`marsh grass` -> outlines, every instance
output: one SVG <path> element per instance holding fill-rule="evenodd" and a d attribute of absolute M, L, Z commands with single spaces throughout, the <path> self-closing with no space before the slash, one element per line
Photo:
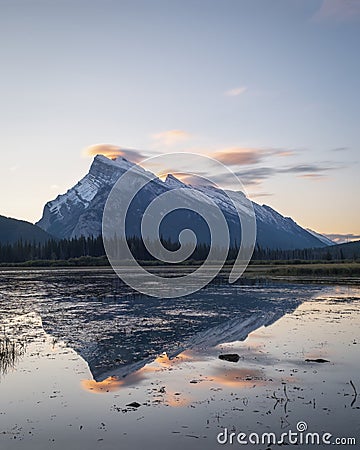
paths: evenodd
<path fill-rule="evenodd" d="M 4 376 L 9 370 L 13 370 L 15 368 L 16 364 L 23 355 L 25 351 L 25 344 L 11 339 L 4 334 L 3 336 L 0 336 L 0 376 Z"/>
<path fill-rule="evenodd" d="M 331 276 L 329 277 L 343 276 L 347 277 L 360 276 L 360 263 L 339 263 L 335 264 L 317 264 L 295 265 L 288 265 L 280 266 L 275 268 L 273 267 L 268 271 L 270 274 L 287 275 L 292 275 L 299 276 L 303 275 L 316 276 Z"/>

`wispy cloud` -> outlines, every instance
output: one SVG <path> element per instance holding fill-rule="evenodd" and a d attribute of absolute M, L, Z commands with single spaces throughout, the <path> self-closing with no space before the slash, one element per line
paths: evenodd
<path fill-rule="evenodd" d="M 234 173 L 244 185 L 249 186 L 255 186 L 259 184 L 269 178 L 276 173 L 275 169 L 267 167 L 262 168 L 255 168 L 239 171 L 234 171 Z M 226 171 L 222 173 L 212 174 L 211 180 L 219 186 L 226 188 L 231 188 L 228 183 L 229 183 L 229 172 Z"/>
<path fill-rule="evenodd" d="M 336 234 L 338 233 L 326 234 L 322 233 L 323 235 L 327 237 L 333 241 L 338 244 L 353 241 L 360 240 L 360 235 L 358 234 Z"/>
<path fill-rule="evenodd" d="M 160 144 L 166 146 L 172 146 L 180 142 L 186 141 L 186 140 L 190 139 L 191 135 L 187 132 L 183 130 L 177 129 L 172 129 L 174 130 L 169 130 L 153 134 L 152 138 Z"/>
<path fill-rule="evenodd" d="M 278 172 L 286 173 L 305 174 L 316 174 L 334 169 L 334 167 L 324 166 L 320 165 L 322 164 L 320 163 L 316 164 L 300 164 L 279 169 L 278 168 Z"/>
<path fill-rule="evenodd" d="M 194 186 L 209 185 L 216 186 L 216 184 L 205 176 L 206 175 L 202 176 L 199 174 L 187 174 L 176 172 L 172 172 L 172 176 L 173 175 L 178 179 L 187 184 Z"/>
<path fill-rule="evenodd" d="M 234 172 L 244 185 L 249 186 L 255 186 L 260 184 L 273 176 L 281 174 L 294 174 L 296 177 L 303 178 L 315 181 L 319 181 L 325 178 L 329 171 L 341 168 L 344 166 L 335 166 L 331 167 L 327 164 L 318 163 L 316 164 L 301 164 L 284 167 L 259 167 L 247 168 L 243 170 L 237 170 Z M 226 184 L 228 177 L 227 172 L 222 174 L 218 174 L 212 179 L 220 185 Z"/>
<path fill-rule="evenodd" d="M 277 156 L 284 157 L 292 156 L 296 154 L 297 153 L 293 150 L 279 150 L 281 149 L 274 151 Z"/>
<path fill-rule="evenodd" d="M 259 150 L 250 148 L 232 148 L 228 149 L 225 149 L 210 155 L 224 164 L 233 166 L 234 165 L 246 165 L 259 163 L 263 159 L 263 155 Z"/>
<path fill-rule="evenodd" d="M 330 167 L 327 163 L 318 163 L 316 164 L 299 164 L 294 166 L 282 168 L 278 169 L 278 173 L 290 173 L 294 174 L 299 178 L 307 179 L 313 181 L 320 181 L 324 180 L 328 176 L 328 172 L 336 169 L 340 169 L 343 167 L 337 164 Z"/>
<path fill-rule="evenodd" d="M 261 192 L 257 193 L 249 193 L 249 197 L 252 198 L 260 198 L 272 196 L 275 194 L 272 193 Z"/>
<path fill-rule="evenodd" d="M 309 173 L 307 174 L 302 174 L 297 176 L 300 178 L 302 178 L 307 179 L 313 181 L 321 181 L 327 176 L 323 174 Z"/>
<path fill-rule="evenodd" d="M 130 160 L 135 163 L 141 162 L 147 157 L 141 151 L 134 149 L 130 149 L 111 144 L 96 144 L 90 146 L 86 148 L 84 152 L 86 156 L 94 156 L 100 154 L 105 156 L 111 159 L 115 159 L 120 156 Z"/>
<path fill-rule="evenodd" d="M 214 158 L 226 165 L 233 166 L 251 165 L 259 163 L 269 156 L 275 156 L 286 157 L 294 155 L 296 152 L 292 150 L 281 149 L 267 148 L 252 148 L 234 147 L 221 150 L 217 152 L 208 155 Z"/>
<path fill-rule="evenodd" d="M 248 186 L 257 185 L 269 178 L 277 173 L 277 169 L 269 167 L 259 167 L 261 168 L 256 168 L 240 171 L 235 172 L 236 176 L 240 179 L 242 183 Z"/>
<path fill-rule="evenodd" d="M 356 21 L 360 20 L 360 0 L 323 0 L 323 1 L 320 7 L 315 13 L 312 18 L 313 21 L 320 22 L 326 21 L 341 22 L 347 22 Z"/>
<path fill-rule="evenodd" d="M 227 96 L 238 96 L 246 92 L 247 91 L 247 87 L 243 86 L 241 86 L 225 91 L 224 95 L 225 94 Z"/>

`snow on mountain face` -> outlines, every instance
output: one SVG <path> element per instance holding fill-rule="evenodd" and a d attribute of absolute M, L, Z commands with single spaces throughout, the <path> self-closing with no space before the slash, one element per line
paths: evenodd
<path fill-rule="evenodd" d="M 107 187 L 111 188 L 122 174 L 134 165 L 121 157 L 113 161 L 102 155 L 97 155 L 94 159 L 88 174 L 84 177 L 73 187 L 64 194 L 49 202 L 45 205 L 42 217 L 37 225 L 45 230 L 58 237 L 63 238 L 75 237 L 77 234 L 73 232 L 82 215 L 89 207 L 100 191 Z M 93 231 L 97 236 L 101 230 L 101 226 L 95 226 L 95 229 L 89 229 L 88 236 Z"/>
<path fill-rule="evenodd" d="M 252 201 L 257 223 L 257 244 L 263 247 L 268 248 L 291 249 L 323 246 L 324 243 L 321 243 L 295 222 L 291 218 L 283 216 L 269 206 L 265 205 L 260 205 Z M 210 185 L 208 186 L 197 186 L 192 189 L 200 191 L 208 196 L 217 204 L 227 217 L 228 224 L 231 224 L 231 217 L 237 217 L 237 213 L 233 203 L 235 203 L 237 209 L 246 214 L 250 214 L 247 202 L 242 201 L 245 197 L 243 192 L 226 191 Z M 235 223 L 235 227 L 239 226 L 236 218 Z"/>
<path fill-rule="evenodd" d="M 45 205 L 43 215 L 37 225 L 53 235 L 62 238 L 68 238 L 82 236 L 97 236 L 101 234 L 103 209 L 112 187 L 123 173 L 132 168 L 142 176 L 147 174 L 153 176 L 142 168 L 121 157 L 111 160 L 101 155 L 97 155 L 94 159 L 88 174 L 64 194 L 49 202 Z M 188 199 L 190 203 L 199 202 L 205 203 L 207 198 L 211 199 L 221 209 L 228 224 L 230 236 L 232 243 L 238 242 L 240 234 L 240 226 L 236 208 L 240 209 L 244 214 L 249 214 L 248 206 L 244 200 L 245 196 L 242 192 L 226 191 L 214 186 L 194 186 L 185 184 L 170 173 L 164 182 L 157 177 L 147 185 L 138 197 L 133 208 L 129 210 L 129 227 L 132 235 L 140 235 L 140 219 L 147 206 L 159 195 L 173 189 L 179 189 L 180 194 L 183 199 Z M 253 202 L 257 225 L 257 244 L 266 248 L 291 249 L 297 248 L 320 247 L 327 245 L 323 240 L 296 224 L 292 219 L 283 216 L 268 206 L 258 204 Z M 193 229 L 197 236 L 199 241 L 208 242 L 208 235 L 200 219 L 190 212 L 182 211 L 175 212 L 164 220 L 164 226 L 161 231 L 164 236 L 172 239 L 176 239 L 180 230 L 187 227 Z"/>
<path fill-rule="evenodd" d="M 168 174 L 165 180 L 165 184 L 170 188 L 189 188 L 189 186 L 182 182 L 173 175 L 172 174 Z"/>

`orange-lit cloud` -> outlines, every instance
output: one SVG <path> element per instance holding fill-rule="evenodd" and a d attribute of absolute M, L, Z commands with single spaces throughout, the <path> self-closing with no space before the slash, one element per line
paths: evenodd
<path fill-rule="evenodd" d="M 235 148 L 225 149 L 215 153 L 211 155 L 213 157 L 224 164 L 229 165 L 244 165 L 255 164 L 261 161 L 263 157 L 262 153 L 259 150 L 250 148 L 242 148 L 239 147 Z"/>
<path fill-rule="evenodd" d="M 160 144 L 166 146 L 172 146 L 181 142 L 188 140 L 191 136 L 190 134 L 183 130 L 175 129 L 171 130 L 169 130 L 157 133 L 152 135 L 152 138 Z"/>
<path fill-rule="evenodd" d="M 243 86 L 241 86 L 229 90 L 225 92 L 225 95 L 228 96 L 238 96 L 242 94 L 247 91 L 247 87 Z"/>
<path fill-rule="evenodd" d="M 316 181 L 320 181 L 324 179 L 325 175 L 321 174 L 313 173 L 306 173 L 304 174 L 298 175 L 299 178 L 310 179 L 308 180 Z"/>
<path fill-rule="evenodd" d="M 296 152 L 292 150 L 279 150 L 276 152 L 276 156 L 284 157 L 293 156 Z"/>
<path fill-rule="evenodd" d="M 295 151 L 286 149 L 266 148 L 258 148 L 237 147 L 227 148 L 208 155 L 227 165 L 251 165 L 256 164 L 262 162 L 266 158 L 272 156 L 287 157 L 295 155 Z"/>
<path fill-rule="evenodd" d="M 219 187 L 212 180 L 208 179 L 205 175 L 201 176 L 196 174 L 190 174 L 176 173 L 176 172 L 172 174 L 181 181 L 185 183 L 185 184 L 189 184 L 193 186 L 212 185 L 210 186 Z"/>
<path fill-rule="evenodd" d="M 162 169 L 161 173 L 157 173 L 157 176 L 164 182 L 169 175 L 171 175 L 181 182 L 186 184 L 190 184 L 193 186 L 210 185 L 217 186 L 216 184 L 206 177 L 206 175 L 202 176 L 197 174 L 189 174 L 181 172 L 177 172 L 176 169 L 167 168 L 163 171 Z"/>
<path fill-rule="evenodd" d="M 89 146 L 85 150 L 85 155 L 88 156 L 103 155 L 111 159 L 115 159 L 120 156 L 125 158 L 135 163 L 140 162 L 146 158 L 146 156 L 142 154 L 139 150 L 133 149 L 129 149 L 121 147 L 116 145 L 111 144 L 107 144 L 97 144 Z"/>

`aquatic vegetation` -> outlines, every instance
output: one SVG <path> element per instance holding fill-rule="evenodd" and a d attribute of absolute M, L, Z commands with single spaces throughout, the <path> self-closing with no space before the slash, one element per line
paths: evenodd
<path fill-rule="evenodd" d="M 4 334 L 4 335 L 0 337 L 0 375 L 4 375 L 10 370 L 14 369 L 18 361 L 23 355 L 25 350 L 25 346 L 23 342 L 19 342 L 15 340 L 10 339 L 9 337 Z"/>

